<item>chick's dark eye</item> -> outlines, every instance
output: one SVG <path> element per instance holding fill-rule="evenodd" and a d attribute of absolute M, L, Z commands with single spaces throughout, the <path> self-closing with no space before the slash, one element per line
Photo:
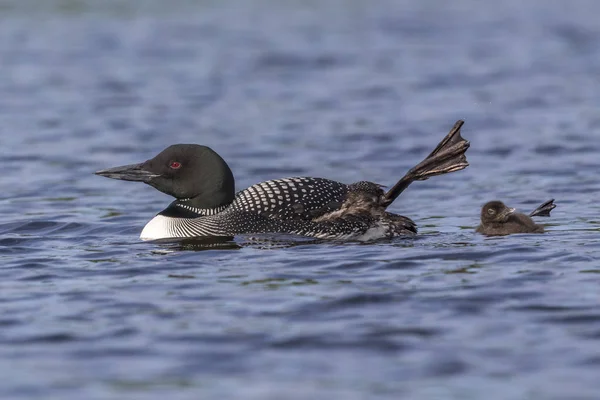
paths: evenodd
<path fill-rule="evenodd" d="M 169 166 L 173 169 L 177 169 L 181 168 L 182 164 L 181 163 L 176 161 L 172 161 Z"/>
<path fill-rule="evenodd" d="M 493 209 L 488 209 L 488 214 L 492 215 L 495 214 L 495 210 Z"/>

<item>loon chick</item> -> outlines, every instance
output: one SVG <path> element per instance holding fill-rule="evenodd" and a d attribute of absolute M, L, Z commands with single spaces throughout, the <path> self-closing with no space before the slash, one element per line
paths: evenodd
<path fill-rule="evenodd" d="M 544 227 L 535 223 L 530 217 L 537 216 L 550 216 L 550 211 L 555 209 L 554 198 L 541 205 L 528 215 L 515 212 L 515 208 L 508 208 L 505 204 L 500 201 L 492 201 L 487 203 L 482 207 L 481 214 L 481 223 L 475 231 L 490 236 L 498 236 L 516 233 L 544 233 Z"/>
<path fill-rule="evenodd" d="M 464 122 L 459 120 L 428 157 L 409 171 L 386 193 L 375 183 L 361 181 L 349 185 L 322 178 L 299 177 L 271 180 L 256 184 L 235 194 L 233 174 L 224 160 L 210 148 L 201 145 L 185 144 L 172 145 L 151 159 L 139 164 L 123 166 L 97 171 L 97 175 L 115 179 L 143 182 L 177 199 L 145 225 L 140 236 L 142 240 L 199 237 L 232 237 L 238 234 L 283 233 L 326 239 L 342 239 L 369 240 L 417 233 L 416 225 L 410 218 L 386 212 L 386 208 L 414 181 L 464 169 L 469 165 L 464 154 L 471 144 L 460 136 L 460 129 Z"/>

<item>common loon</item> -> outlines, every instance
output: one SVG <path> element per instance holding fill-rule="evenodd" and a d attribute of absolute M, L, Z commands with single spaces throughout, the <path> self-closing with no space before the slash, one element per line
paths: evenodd
<path fill-rule="evenodd" d="M 387 212 L 386 208 L 414 181 L 464 169 L 468 166 L 465 154 L 470 144 L 459 135 L 464 121 L 459 120 L 428 157 L 409 171 L 386 193 L 380 185 L 363 180 L 349 185 L 322 178 L 298 177 L 271 180 L 256 184 L 235 194 L 233 174 L 227 164 L 216 152 L 205 146 L 190 144 L 178 144 L 170 146 L 153 158 L 140 164 L 128 165 L 97 171 L 97 175 L 115 179 L 143 182 L 177 199 L 146 224 L 140 236 L 141 240 L 200 237 L 232 237 L 238 234 L 281 233 L 300 235 L 322 239 L 369 240 L 416 234 L 416 224 L 409 218 Z"/>
<path fill-rule="evenodd" d="M 528 215 L 515 212 L 515 208 L 508 208 L 505 204 L 500 201 L 490 201 L 483 206 L 481 212 L 481 223 L 475 231 L 490 236 L 498 236 L 516 233 L 544 233 L 544 227 L 535 223 L 531 218 L 534 216 L 544 216 L 549 217 L 551 212 L 556 206 L 553 198 L 542 204 Z"/>

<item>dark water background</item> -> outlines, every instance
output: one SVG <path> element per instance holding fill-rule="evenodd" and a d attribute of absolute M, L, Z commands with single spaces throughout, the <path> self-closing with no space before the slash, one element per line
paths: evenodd
<path fill-rule="evenodd" d="M 14 1 L 0 2 L 0 399 L 163 399 L 597 399 L 600 394 L 600 206 L 600 2 L 594 1 L 236 1 Z M 389 185 L 427 154 L 458 118 L 467 120 L 462 134 L 471 141 L 468 170 L 414 184 L 391 209 L 413 218 L 422 230 L 419 238 L 371 244 L 303 244 L 285 249 L 270 243 L 201 251 L 197 247 L 139 242 L 140 229 L 171 199 L 147 186 L 95 177 L 96 169 L 142 161 L 173 143 L 198 143 L 211 146 L 231 164 L 239 190 L 262 180 L 295 175 L 319 176 L 349 182 L 366 179 Z M 481 204 L 497 198 L 526 212 L 552 196 L 559 206 L 547 221 L 549 233 L 486 239 L 474 233 Z"/>

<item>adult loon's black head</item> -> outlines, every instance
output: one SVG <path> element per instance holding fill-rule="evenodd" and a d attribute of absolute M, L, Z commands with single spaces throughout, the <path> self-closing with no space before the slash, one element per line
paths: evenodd
<path fill-rule="evenodd" d="M 194 207 L 204 209 L 213 209 L 232 203 L 235 194 L 234 177 L 228 165 L 218 154 L 208 147 L 194 144 L 178 144 L 170 146 L 153 158 L 139 164 L 128 165 L 97 171 L 97 175 L 115 179 L 144 182 L 165 193 Z"/>

